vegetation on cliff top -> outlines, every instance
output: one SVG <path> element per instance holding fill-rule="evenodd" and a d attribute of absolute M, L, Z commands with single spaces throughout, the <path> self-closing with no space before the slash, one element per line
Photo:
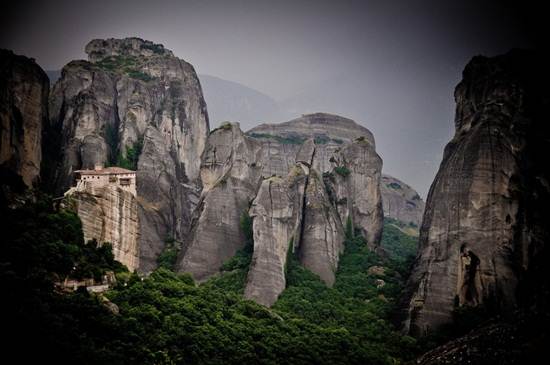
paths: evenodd
<path fill-rule="evenodd" d="M 140 61 L 137 57 L 131 56 L 126 56 L 120 55 L 118 56 L 111 56 L 107 57 L 96 63 L 97 66 L 107 71 L 118 73 L 126 74 L 127 76 L 147 82 L 154 78 L 145 73 L 141 70 Z"/>

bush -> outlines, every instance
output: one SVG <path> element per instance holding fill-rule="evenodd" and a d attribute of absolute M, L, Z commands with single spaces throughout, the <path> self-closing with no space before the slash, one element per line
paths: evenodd
<path fill-rule="evenodd" d="M 338 166 L 334 168 L 334 171 L 338 174 L 343 177 L 345 177 L 349 176 L 351 172 L 347 167 L 343 166 Z"/>
<path fill-rule="evenodd" d="M 327 144 L 330 140 L 330 138 L 325 135 L 321 135 L 319 136 L 315 136 L 314 141 L 315 144 Z"/>
<path fill-rule="evenodd" d="M 174 271 L 179 251 L 180 250 L 179 243 L 172 238 L 167 238 L 165 241 L 165 245 L 163 250 L 157 259 L 157 267 L 165 269 Z"/>
<path fill-rule="evenodd" d="M 398 190 L 402 189 L 402 186 L 400 184 L 393 182 L 389 184 L 386 185 L 390 188 Z"/>
<path fill-rule="evenodd" d="M 126 155 L 119 154 L 116 165 L 123 168 L 131 170 L 137 170 L 139 158 L 141 154 L 143 147 L 143 137 L 133 143 L 132 147 L 126 147 Z"/>

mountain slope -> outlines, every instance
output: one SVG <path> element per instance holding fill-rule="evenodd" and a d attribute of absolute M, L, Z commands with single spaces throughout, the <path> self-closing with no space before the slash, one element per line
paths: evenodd
<path fill-rule="evenodd" d="M 212 127 L 216 127 L 225 121 L 240 122 L 242 130 L 247 130 L 263 122 L 274 122 L 284 119 L 285 115 L 281 110 L 274 99 L 258 91 L 238 83 L 207 75 L 199 75 L 207 106 Z"/>

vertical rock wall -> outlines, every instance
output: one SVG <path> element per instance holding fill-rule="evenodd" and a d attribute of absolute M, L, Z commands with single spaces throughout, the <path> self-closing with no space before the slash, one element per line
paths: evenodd
<path fill-rule="evenodd" d="M 545 66 L 536 55 L 525 51 L 513 51 L 506 55 L 492 58 L 476 57 L 465 68 L 462 82 L 456 87 L 455 98 L 457 102 L 454 139 L 446 146 L 442 163 L 430 190 L 420 234 L 420 249 L 403 304 L 403 324 L 406 331 L 416 335 L 429 333 L 452 321 L 453 309 L 463 306 L 483 306 L 493 313 L 510 313 L 522 304 L 542 302 L 547 304 L 547 300 L 538 293 L 548 293 L 548 272 L 545 268 L 549 257 L 547 243 L 550 238 L 548 207 L 550 203 L 550 166 L 545 158 L 550 147 L 548 124 L 550 100 L 546 87 L 548 76 Z"/>
<path fill-rule="evenodd" d="M 43 70 L 31 59 L 13 54 L 10 50 L 0 50 L 0 168 L 3 174 L 14 174 L 20 177 L 27 188 L 38 182 L 40 175 L 40 168 L 42 160 L 42 137 L 43 129 L 47 124 L 49 81 Z M 9 176 L 3 176 L 3 184 L 8 181 Z"/>
<path fill-rule="evenodd" d="M 185 242 L 192 212 L 198 202 L 201 186 L 199 175 L 201 157 L 209 130 L 206 108 L 198 78 L 192 66 L 175 56 L 161 45 L 137 38 L 93 40 L 85 47 L 90 61 L 73 61 L 63 68 L 61 79 L 54 86 L 50 100 L 50 119 L 53 132 L 49 138 L 49 144 L 53 145 L 51 174 L 48 179 L 58 195 L 70 187 L 75 169 L 92 168 L 96 164 L 119 164 L 126 161 L 137 166 L 137 185 L 140 222 L 140 270 L 147 272 L 156 267 L 156 258 L 162 250 L 167 239 L 175 239 L 179 242 Z"/>
<path fill-rule="evenodd" d="M 178 270 L 192 273 L 196 280 L 204 280 L 218 272 L 223 263 L 234 255 L 246 242 L 239 226 L 240 217 L 251 206 L 249 213 L 253 218 L 254 252 L 245 290 L 246 296 L 266 305 L 272 305 L 285 287 L 284 269 L 291 240 L 293 251 L 303 265 L 318 275 L 330 286 L 334 282 L 339 256 L 343 251 L 344 232 L 342 219 L 318 168 L 333 169 L 337 157 L 353 173 L 340 183 L 350 203 L 350 209 L 357 218 L 357 228 L 366 234 L 372 249 L 377 247 L 382 227 L 381 197 L 378 186 L 382 164 L 374 149 L 374 141 L 370 132 L 347 119 L 331 115 L 315 114 L 285 124 L 284 129 L 268 125 L 246 135 L 241 132 L 237 124 L 227 123 L 210 133 L 201 168 L 202 195 L 193 219 L 190 238 L 178 261 Z M 357 141 L 349 140 L 359 132 L 364 136 Z M 285 130 L 291 134 L 274 134 Z M 326 135 L 330 130 L 339 135 Z"/>
<path fill-rule="evenodd" d="M 127 266 L 131 272 L 139 268 L 139 230 L 137 201 L 133 194 L 114 185 L 108 185 L 104 187 L 72 192 L 67 195 L 69 201 L 74 203 L 74 207 L 82 223 L 84 238 L 86 242 L 94 239 L 100 244 L 107 242 L 112 244 L 113 253 L 116 260 Z"/>
<path fill-rule="evenodd" d="M 178 264 L 178 270 L 192 273 L 195 279 L 201 281 L 218 272 L 223 262 L 234 256 L 237 250 L 243 246 L 245 242 L 244 234 L 240 229 L 240 217 L 248 211 L 250 204 L 256 195 L 260 178 L 259 166 L 256 162 L 260 147 L 257 142 L 246 137 L 240 130 L 238 124 L 225 124 L 210 134 L 202 162 L 201 173 L 203 189 L 201 197 L 193 217 L 192 228 L 188 243 L 184 248 Z"/>
<path fill-rule="evenodd" d="M 294 167 L 286 178 L 274 177 L 265 179 L 262 183 L 250 210 L 250 215 L 253 219 L 254 247 L 254 252 L 248 275 L 244 296 L 266 306 L 272 306 L 286 286 L 285 270 L 287 257 L 292 244 L 300 241 L 304 196 L 308 170 L 307 166 L 300 164 Z"/>

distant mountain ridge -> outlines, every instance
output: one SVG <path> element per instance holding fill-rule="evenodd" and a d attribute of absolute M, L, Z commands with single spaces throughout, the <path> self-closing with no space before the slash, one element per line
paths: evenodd
<path fill-rule="evenodd" d="M 243 130 L 247 130 L 261 123 L 280 121 L 286 119 L 286 114 L 273 98 L 261 92 L 236 82 L 225 80 L 214 76 L 201 74 L 199 77 L 208 109 L 211 125 L 214 127 L 225 121 L 239 122 Z"/>

